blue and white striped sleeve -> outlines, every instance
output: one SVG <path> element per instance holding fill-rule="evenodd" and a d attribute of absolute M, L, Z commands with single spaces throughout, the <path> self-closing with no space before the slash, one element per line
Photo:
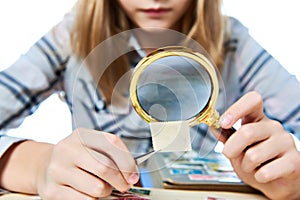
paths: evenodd
<path fill-rule="evenodd" d="M 6 69 L 0 72 L 0 130 L 2 134 L 0 134 L 0 155 L 13 143 L 19 140 L 18 138 L 11 138 L 5 135 L 5 130 L 18 127 L 28 115 L 30 115 L 35 111 L 39 104 L 53 93 L 61 89 L 61 82 L 63 78 L 64 71 L 69 57 L 69 30 L 71 19 L 69 15 L 66 15 L 64 19 L 36 42 L 32 47 L 13 64 Z"/>
<path fill-rule="evenodd" d="M 243 94 L 249 91 L 257 91 L 263 96 L 265 114 L 270 118 L 279 121 L 287 131 L 294 134 L 300 140 L 300 84 L 295 75 L 291 74 L 267 51 L 253 39 L 246 28 L 241 25 L 238 21 L 233 21 L 234 30 L 233 33 L 239 40 L 235 56 L 236 64 L 236 69 L 239 75 L 240 91 Z"/>

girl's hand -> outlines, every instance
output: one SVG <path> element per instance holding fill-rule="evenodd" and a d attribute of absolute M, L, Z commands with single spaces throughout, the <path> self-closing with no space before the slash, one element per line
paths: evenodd
<path fill-rule="evenodd" d="M 274 120 L 269 119 L 264 115 L 262 98 L 257 92 L 250 92 L 244 96 L 234 104 L 222 115 L 221 120 L 222 128 L 229 128 L 240 119 L 242 120 L 242 126 L 225 142 L 223 151 L 224 155 L 230 159 L 233 167 L 240 178 L 246 183 L 263 192 L 268 197 L 272 199 L 300 199 L 300 155 L 296 148 L 295 143 L 291 135 L 285 131 L 280 123 Z"/>
<path fill-rule="evenodd" d="M 119 137 L 112 134 L 86 129 L 77 129 L 69 136 L 54 146 L 48 160 L 38 173 L 38 181 L 37 186 L 39 195 L 45 200 L 49 199 L 53 200 L 58 199 L 95 199 L 98 197 L 104 197 L 109 195 L 114 188 L 122 192 L 126 191 L 139 180 L 138 171 L 135 161 L 124 144 Z"/>

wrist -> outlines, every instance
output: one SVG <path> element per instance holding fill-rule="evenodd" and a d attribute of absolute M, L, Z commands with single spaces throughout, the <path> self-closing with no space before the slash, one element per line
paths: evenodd
<path fill-rule="evenodd" d="M 40 145 L 42 147 L 37 159 L 38 161 L 36 164 L 36 171 L 35 178 L 33 181 L 32 186 L 35 190 L 35 193 L 39 193 L 40 189 L 45 183 L 46 177 L 46 173 L 48 165 L 50 161 L 53 148 L 53 145 L 44 143 L 40 143 L 42 144 L 37 144 Z"/>
<path fill-rule="evenodd" d="M 37 178 L 36 178 L 42 169 L 45 168 L 46 163 L 45 162 L 51 154 L 52 145 L 50 144 L 34 142 L 34 141 L 27 140 L 13 144 L 4 154 L 1 159 L 1 186 L 7 190 L 25 193 L 36 194 L 37 192 Z"/>

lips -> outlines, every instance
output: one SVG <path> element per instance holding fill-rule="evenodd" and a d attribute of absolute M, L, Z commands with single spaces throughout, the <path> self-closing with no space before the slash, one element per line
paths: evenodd
<path fill-rule="evenodd" d="M 165 8 L 159 8 L 155 9 L 157 8 L 153 9 L 155 8 L 152 8 L 148 9 L 142 9 L 142 12 L 151 17 L 160 17 L 166 14 L 171 11 L 171 9 Z"/>

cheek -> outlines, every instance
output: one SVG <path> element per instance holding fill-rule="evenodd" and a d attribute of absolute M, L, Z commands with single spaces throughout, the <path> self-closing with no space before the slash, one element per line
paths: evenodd
<path fill-rule="evenodd" d="M 133 12 L 134 5 L 132 5 L 131 1 L 128 1 L 128 2 L 125 0 L 118 0 L 119 7 L 126 13 L 126 16 L 127 14 L 130 18 Z"/>
<path fill-rule="evenodd" d="M 192 0 L 181 0 L 181 3 L 176 5 L 176 7 L 175 5 L 176 11 L 178 18 L 180 18 L 188 11 L 190 6 L 191 6 L 192 2 Z"/>

